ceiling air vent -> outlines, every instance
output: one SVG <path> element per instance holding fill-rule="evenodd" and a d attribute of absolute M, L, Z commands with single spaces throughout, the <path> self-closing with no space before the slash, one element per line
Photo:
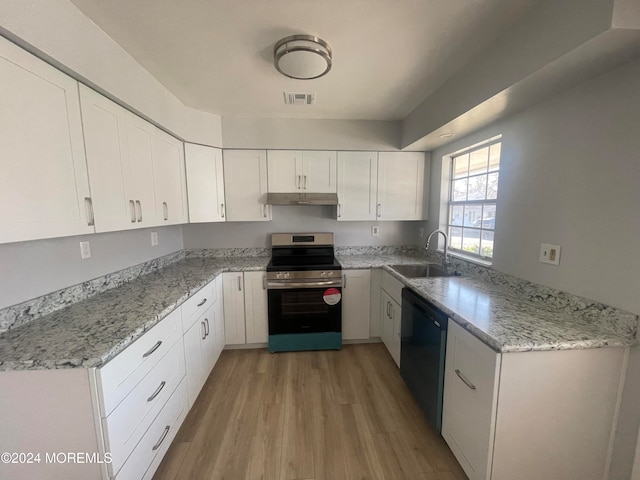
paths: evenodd
<path fill-rule="evenodd" d="M 285 104 L 290 105 L 310 105 L 315 103 L 315 93 L 301 93 L 287 92 L 283 92 L 284 96 L 284 100 Z"/>

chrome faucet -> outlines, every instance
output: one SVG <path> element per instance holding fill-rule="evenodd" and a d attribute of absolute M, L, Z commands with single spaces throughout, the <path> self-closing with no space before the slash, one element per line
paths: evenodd
<path fill-rule="evenodd" d="M 448 263 L 449 263 L 448 254 L 448 237 L 446 233 L 442 230 L 436 229 L 428 235 L 425 247 L 425 249 L 428 249 L 432 236 L 438 233 L 442 234 L 444 238 L 444 251 L 443 262 L 442 266 L 445 271 Z"/>

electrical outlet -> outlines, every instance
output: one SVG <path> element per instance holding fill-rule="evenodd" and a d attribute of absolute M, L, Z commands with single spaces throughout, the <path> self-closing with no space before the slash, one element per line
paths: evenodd
<path fill-rule="evenodd" d="M 81 259 L 87 259 L 91 257 L 90 243 L 89 241 L 80 242 Z"/>
<path fill-rule="evenodd" d="M 158 244 L 158 233 L 154 231 L 155 232 L 151 232 L 151 246 L 157 246 Z"/>
<path fill-rule="evenodd" d="M 559 265 L 561 246 L 557 245 L 548 244 L 542 243 L 540 249 L 539 262 L 555 265 Z"/>
<path fill-rule="evenodd" d="M 375 237 L 379 236 L 379 231 L 380 233 L 379 226 L 377 225 L 372 225 L 371 231 L 371 235 Z"/>

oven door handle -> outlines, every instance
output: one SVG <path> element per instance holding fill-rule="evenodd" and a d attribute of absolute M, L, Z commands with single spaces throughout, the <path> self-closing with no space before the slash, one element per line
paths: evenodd
<path fill-rule="evenodd" d="M 267 285 L 268 289 L 283 289 L 306 288 L 333 287 L 341 288 L 342 284 L 340 279 L 337 280 L 305 282 L 277 281 L 269 281 Z"/>

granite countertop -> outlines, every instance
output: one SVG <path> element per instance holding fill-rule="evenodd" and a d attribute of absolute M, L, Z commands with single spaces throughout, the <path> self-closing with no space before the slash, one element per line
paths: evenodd
<path fill-rule="evenodd" d="M 0 334 L 0 370 L 50 369 L 65 368 L 88 368 L 101 366 L 116 355 L 201 288 L 223 271 L 247 271 L 264 270 L 271 257 L 209 257 L 205 258 L 186 258 L 155 272 L 140 277 L 128 283 L 62 309 Z"/>
<path fill-rule="evenodd" d="M 347 255 L 337 257 L 345 269 L 356 269 L 381 267 L 446 313 L 450 317 L 497 352 L 514 352 L 606 347 L 626 347 L 636 343 L 635 336 L 638 324 L 638 315 L 575 297 L 570 302 L 566 300 L 567 295 L 557 291 L 557 299 L 551 289 L 520 281 L 508 285 L 508 277 L 496 275 L 500 280 L 490 281 L 469 276 L 460 276 L 410 279 L 401 275 L 388 266 L 393 264 L 429 263 L 424 257 L 407 255 Z"/>

